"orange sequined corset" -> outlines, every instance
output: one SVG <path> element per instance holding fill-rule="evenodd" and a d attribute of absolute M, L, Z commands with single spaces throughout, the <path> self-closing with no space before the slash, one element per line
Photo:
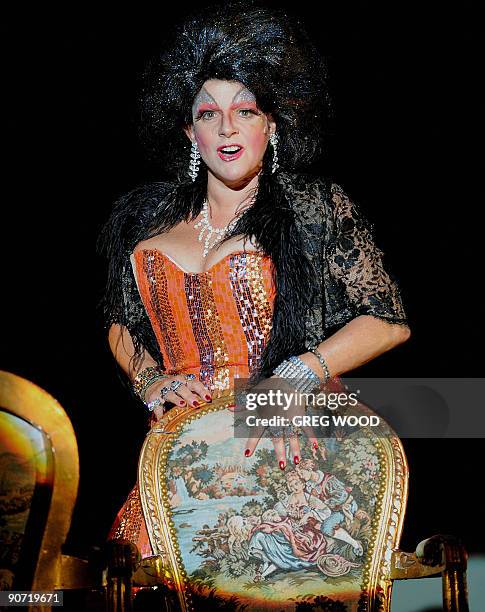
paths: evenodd
<path fill-rule="evenodd" d="M 165 254 L 155 249 L 147 249 L 134 252 L 132 258 L 138 287 L 161 350 L 166 371 L 171 374 L 192 372 L 210 389 L 233 389 L 233 378 L 247 378 L 257 366 L 271 328 L 275 290 L 271 258 L 263 253 L 242 251 L 229 254 L 204 273 L 190 273 L 183 270 Z"/>

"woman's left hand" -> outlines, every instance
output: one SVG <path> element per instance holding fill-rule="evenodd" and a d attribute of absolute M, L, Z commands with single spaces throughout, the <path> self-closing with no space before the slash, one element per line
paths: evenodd
<path fill-rule="evenodd" d="M 291 461 L 296 465 L 300 462 L 301 454 L 297 431 L 301 430 L 306 434 L 314 450 L 319 448 L 318 442 L 314 432 L 310 426 L 299 426 L 301 419 L 305 415 L 306 403 L 303 397 L 284 379 L 276 375 L 274 375 L 251 388 L 245 400 L 254 398 L 257 407 L 254 411 L 255 418 L 251 421 L 256 423 L 251 428 L 252 435 L 248 438 L 245 451 L 245 457 L 252 456 L 264 432 L 269 428 L 278 464 L 281 469 L 285 469 L 287 464 L 286 441 L 289 440 L 289 449 Z M 267 419 L 274 419 L 276 424 L 271 426 L 267 423 Z M 246 417 L 250 414 L 247 410 L 248 403 L 245 405 Z M 272 397 L 274 402 L 270 403 Z"/>

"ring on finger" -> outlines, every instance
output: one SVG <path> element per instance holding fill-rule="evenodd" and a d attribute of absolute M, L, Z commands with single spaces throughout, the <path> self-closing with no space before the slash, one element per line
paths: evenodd
<path fill-rule="evenodd" d="M 153 400 L 145 403 L 146 406 L 151 413 L 156 407 L 162 406 L 163 407 L 165 403 L 162 399 L 156 398 Z"/>
<path fill-rule="evenodd" d="M 179 387 L 185 384 L 181 381 L 177 380 L 174 380 L 170 385 L 162 387 L 160 391 L 160 395 L 163 400 L 165 400 L 165 396 L 171 391 L 175 392 Z"/>
<path fill-rule="evenodd" d="M 267 437 L 276 438 L 288 437 L 288 438 L 301 436 L 302 432 L 301 428 L 291 424 L 287 426 L 268 426 L 266 434 Z"/>
<path fill-rule="evenodd" d="M 170 392 L 170 387 L 167 386 L 163 386 L 160 391 L 160 395 L 162 399 L 163 400 L 164 400 L 166 395 Z"/>
<path fill-rule="evenodd" d="M 167 386 L 165 386 L 161 388 L 160 392 L 160 396 L 161 396 L 163 400 L 167 394 L 171 391 L 175 392 L 179 387 L 185 384 L 184 382 L 178 380 L 174 380 Z"/>
<path fill-rule="evenodd" d="M 194 380 L 196 378 L 195 374 L 191 373 L 187 373 L 189 374 L 183 374 L 184 378 L 188 381 L 190 380 Z"/>
<path fill-rule="evenodd" d="M 169 385 L 169 389 L 174 392 L 181 386 L 185 384 L 185 383 L 179 380 L 175 380 Z"/>
<path fill-rule="evenodd" d="M 285 428 L 280 426 L 269 426 L 266 431 L 266 437 L 275 438 L 281 438 L 285 436 Z"/>
<path fill-rule="evenodd" d="M 297 437 L 302 435 L 302 432 L 301 427 L 296 426 L 292 424 L 291 423 L 288 427 L 288 437 Z"/>

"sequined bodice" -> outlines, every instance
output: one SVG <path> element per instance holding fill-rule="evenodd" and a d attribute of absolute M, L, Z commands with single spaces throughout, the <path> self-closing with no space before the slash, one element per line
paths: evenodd
<path fill-rule="evenodd" d="M 160 347 L 166 371 L 170 373 L 194 372 L 208 388 L 225 389 L 232 388 L 234 377 L 247 378 L 258 364 L 271 327 L 275 289 L 271 259 L 263 253 L 242 251 L 230 254 L 215 264 L 207 272 L 191 273 L 183 270 L 165 254 L 155 249 L 146 249 L 134 252 L 133 259 L 138 288 Z"/>

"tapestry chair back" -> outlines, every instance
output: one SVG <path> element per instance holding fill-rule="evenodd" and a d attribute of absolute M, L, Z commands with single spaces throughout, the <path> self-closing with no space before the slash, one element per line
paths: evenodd
<path fill-rule="evenodd" d="M 235 402 L 230 392 L 199 409 L 172 408 L 148 434 L 140 456 L 139 481 L 143 508 L 153 551 L 160 558 L 165 584 L 177 598 L 181 610 L 201 609 L 205 606 L 230 610 L 301 610 L 322 609 L 352 611 L 387 609 L 390 601 L 392 551 L 398 547 L 403 524 L 408 486 L 408 469 L 401 442 L 382 420 L 378 427 L 362 427 L 353 433 L 341 432 L 321 440 L 317 450 L 302 435 L 300 463 L 279 470 L 271 440 L 263 437 L 254 453 L 249 459 L 244 456 L 245 440 L 234 435 L 233 414 L 226 408 Z M 359 404 L 358 414 L 370 416 L 374 414 L 368 407 Z"/>

